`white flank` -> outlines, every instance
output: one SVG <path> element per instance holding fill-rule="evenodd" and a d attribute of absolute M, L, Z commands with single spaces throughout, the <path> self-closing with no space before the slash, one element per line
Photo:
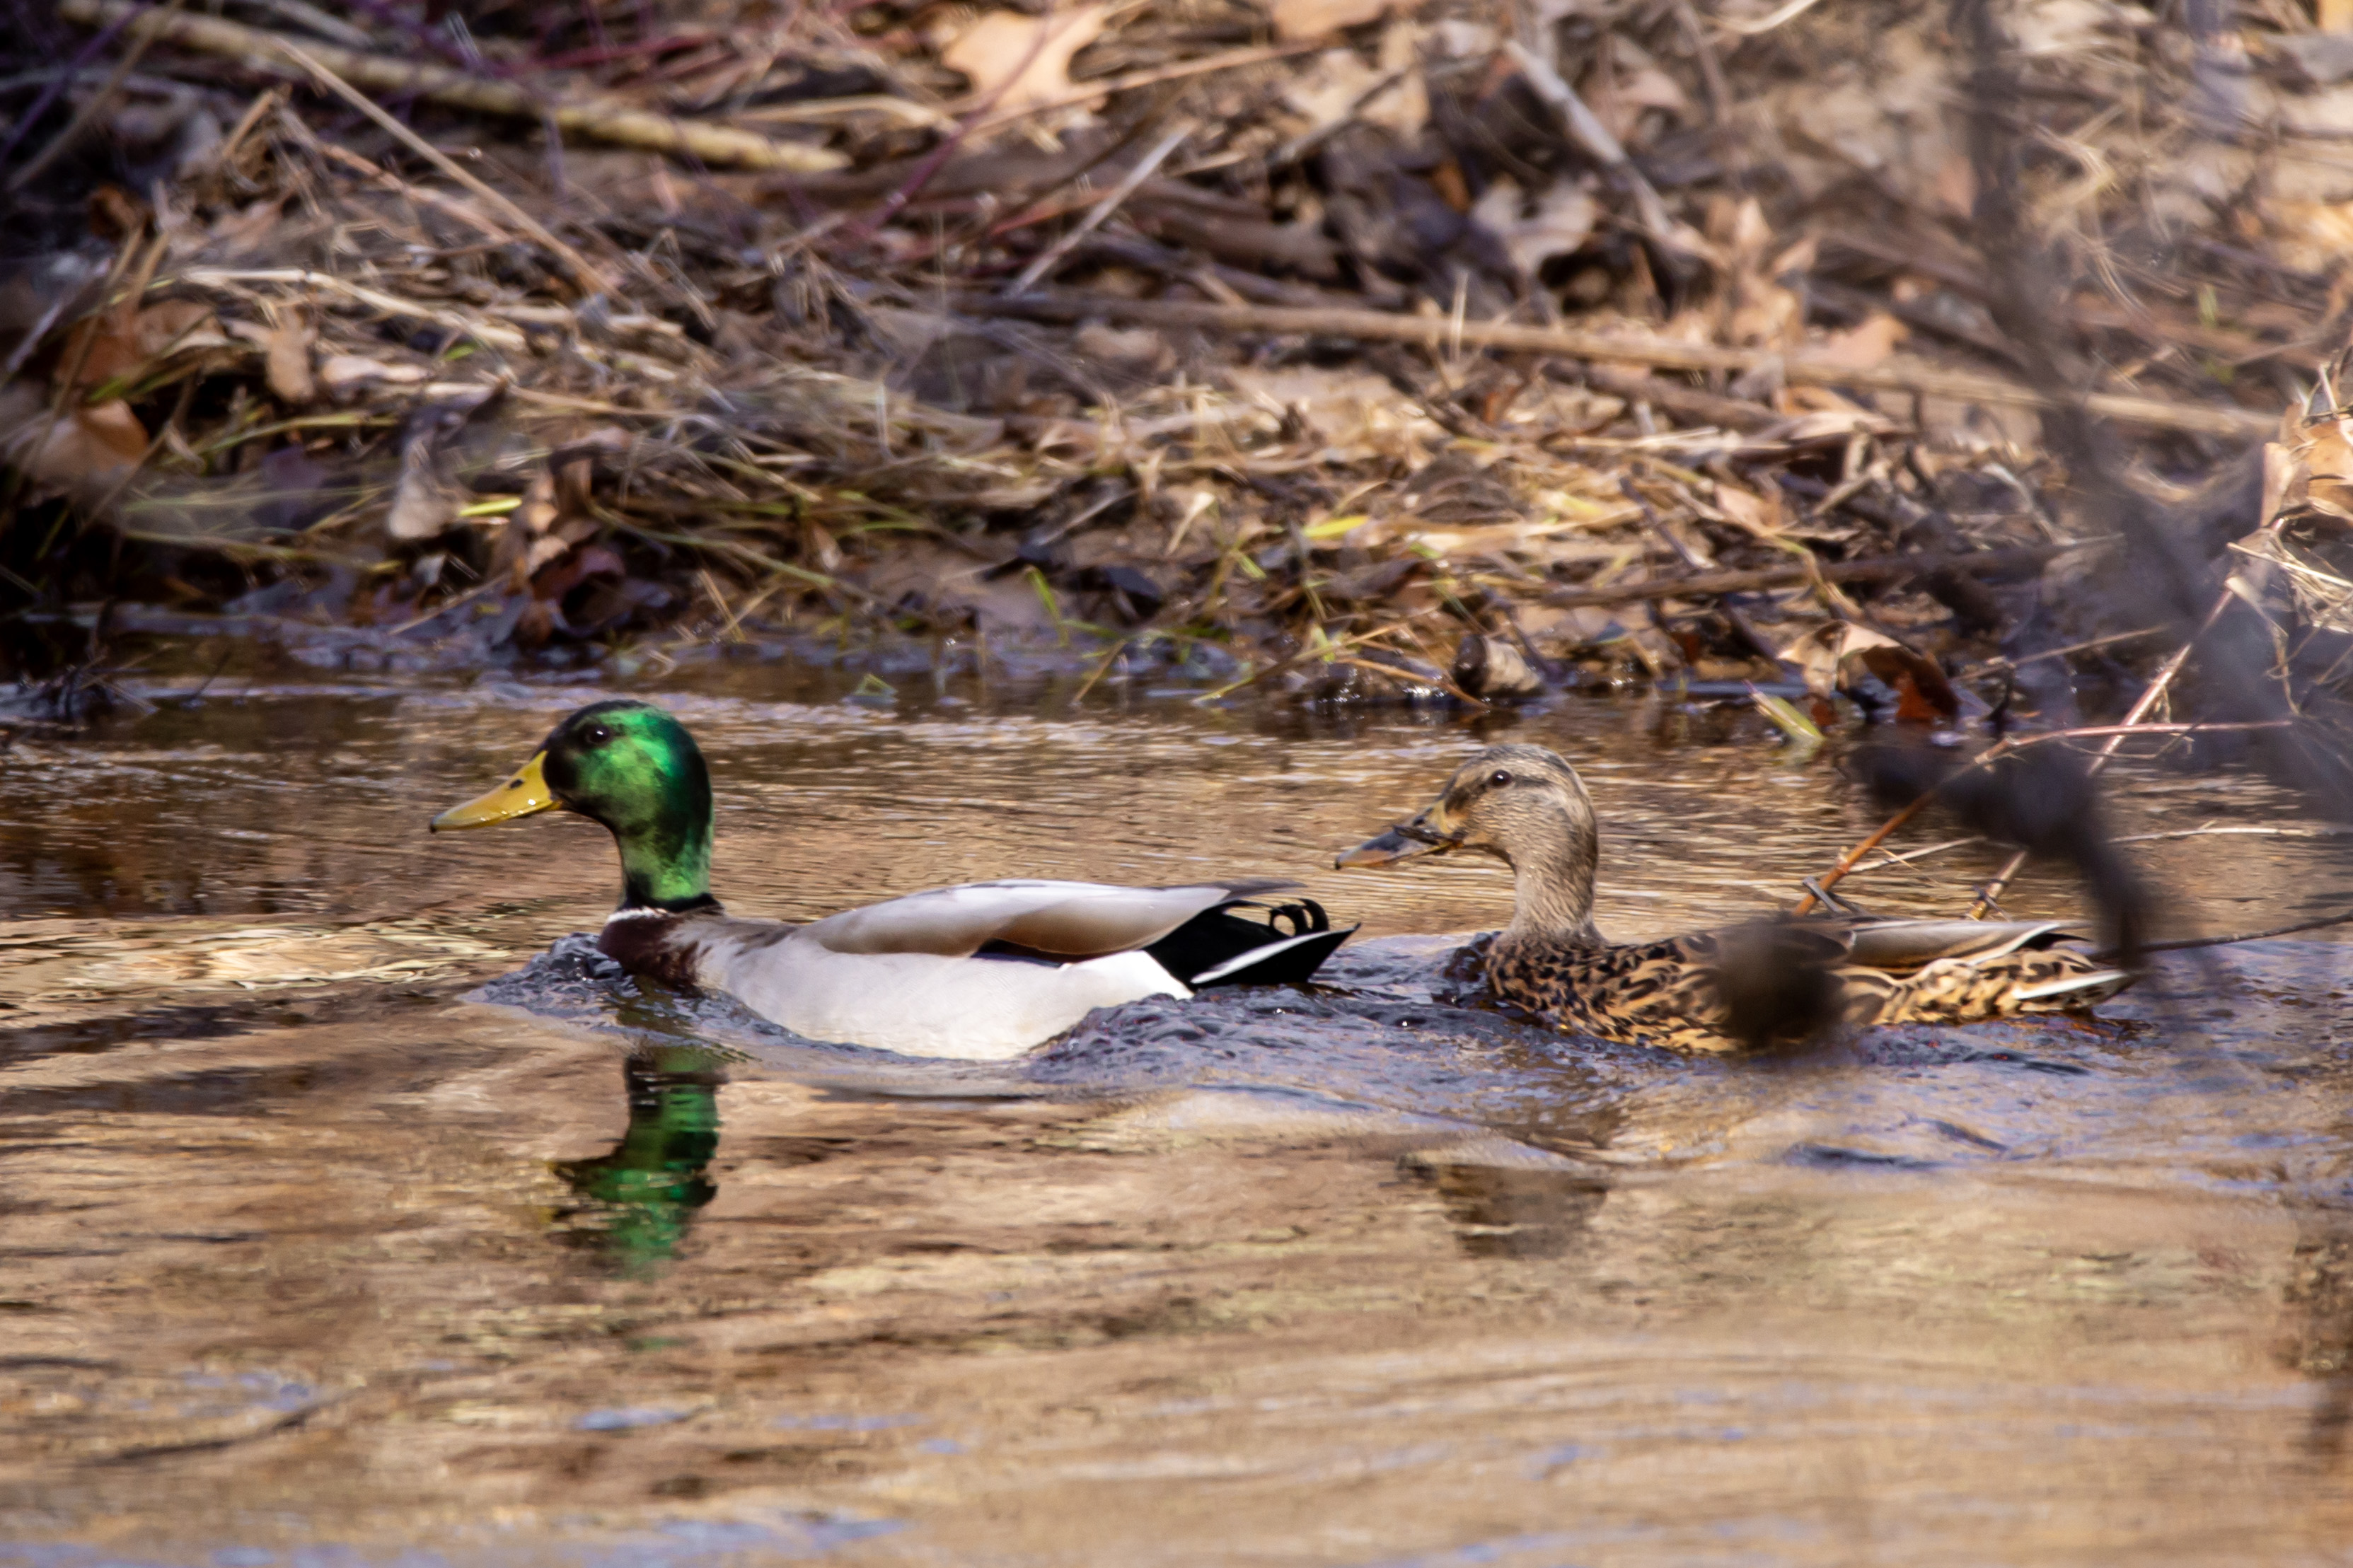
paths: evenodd
<path fill-rule="evenodd" d="M 705 982 L 729 992 L 755 1012 L 803 1036 L 927 1058 L 999 1061 L 1017 1057 L 1068 1029 L 1094 1009 L 1152 996 L 1188 997 L 1192 993 L 1147 954 L 1134 951 L 1065 965 L 906 953 L 843 954 L 798 937 L 747 949 L 726 946 L 706 954 L 701 969 Z"/>

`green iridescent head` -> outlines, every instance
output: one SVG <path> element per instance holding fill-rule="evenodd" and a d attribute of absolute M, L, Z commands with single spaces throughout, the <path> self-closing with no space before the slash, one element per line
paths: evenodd
<path fill-rule="evenodd" d="M 505 784 L 433 819 L 434 831 L 478 827 L 553 809 L 569 810 L 601 823 L 614 834 L 626 879 L 622 908 L 689 909 L 712 903 L 708 889 L 713 802 L 705 762 L 690 733 L 663 710 L 636 700 L 614 700 L 581 708 L 557 725 L 536 753 Z"/>

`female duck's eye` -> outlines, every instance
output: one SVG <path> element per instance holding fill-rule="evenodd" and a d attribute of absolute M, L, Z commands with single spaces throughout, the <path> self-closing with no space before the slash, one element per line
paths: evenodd
<path fill-rule="evenodd" d="M 611 732 L 606 727 L 600 725 L 591 727 L 586 732 L 585 739 L 592 745 L 604 743 L 611 738 Z"/>
<path fill-rule="evenodd" d="M 1508 771 L 1498 770 L 1490 776 L 1489 784 L 1493 786 L 1503 786 L 1510 784 L 1513 781 L 1513 776 Z"/>

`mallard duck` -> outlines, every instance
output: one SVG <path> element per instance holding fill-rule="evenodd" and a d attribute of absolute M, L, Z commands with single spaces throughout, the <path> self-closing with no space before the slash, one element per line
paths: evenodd
<path fill-rule="evenodd" d="M 1790 919 L 1639 943 L 1610 944 L 1591 920 L 1598 847 L 1597 816 L 1578 774 L 1564 759 L 1541 746 L 1490 746 L 1458 769 L 1435 801 L 1419 815 L 1335 858 L 1338 867 L 1385 867 L 1424 855 L 1472 851 L 1501 858 L 1515 873 L 1514 916 L 1485 953 L 1485 982 L 1493 995 L 1570 1032 L 1618 1042 L 1717 1053 L 1772 1037 L 1776 1020 L 1967 1023 L 2025 1014 L 2080 1011 L 2123 988 L 2131 975 L 2063 942 L 2063 922 L 1890 919 L 1849 915 Z"/>
<path fill-rule="evenodd" d="M 1066 1031 L 1092 1010 L 1151 996 L 1187 997 L 1208 985 L 1303 982 L 1355 928 L 1337 931 L 1312 900 L 1268 904 L 1265 896 L 1296 886 L 1284 880 L 1226 879 L 1176 887 L 1138 888 L 1060 880 L 1003 880 L 944 888 L 848 910 L 803 925 L 729 916 L 710 891 L 713 800 L 705 761 L 691 734 L 668 712 L 644 702 L 611 700 L 570 714 L 512 779 L 431 820 L 433 831 L 479 827 L 557 809 L 602 823 L 616 839 L 624 878 L 623 900 L 598 936 L 598 948 L 633 973 L 661 983 L 723 991 L 763 1016 L 803 1036 L 925 1057 L 1004 1060 Z M 1231 912 L 1241 908 L 1267 909 L 1263 921 Z"/>

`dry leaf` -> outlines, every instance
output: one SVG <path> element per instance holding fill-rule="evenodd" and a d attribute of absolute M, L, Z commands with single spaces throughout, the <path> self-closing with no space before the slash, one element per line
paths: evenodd
<path fill-rule="evenodd" d="M 269 329 L 264 343 L 265 380 L 272 395 L 290 406 L 299 407 L 310 404 L 317 395 L 317 384 L 311 370 L 310 351 L 313 334 L 307 324 L 298 320 L 289 320 Z"/>
<path fill-rule="evenodd" d="M 1760 497 L 1729 484 L 1719 483 L 1713 498 L 1716 507 L 1736 525 L 1763 540 L 1773 541 L 1780 536 L 1784 520 L 1781 498 L 1778 490 L 1769 490 Z"/>
<path fill-rule="evenodd" d="M 1499 238 L 1517 268 L 1532 278 L 1548 259 L 1577 252 L 1590 236 L 1598 216 L 1597 204 L 1580 186 L 1565 181 L 1555 184 L 1532 207 L 1517 185 L 1505 177 L 1498 177 L 1472 207 L 1472 216 Z"/>
<path fill-rule="evenodd" d="M 1840 400 L 1841 406 L 1809 406 L 1809 396 L 1823 389 L 1786 388 L 1778 400 L 1782 411 L 1794 416 L 1771 429 L 1772 439 L 1794 447 L 1847 439 L 1857 434 L 1883 435 L 1897 428 L 1892 420 Z"/>
<path fill-rule="evenodd" d="M 126 402 L 117 399 L 93 405 L 72 404 L 52 421 L 47 401 L 24 384 L 17 384 L 0 403 L 0 417 L 8 421 L 0 437 L 0 451 L 21 467 L 34 485 L 47 491 L 70 493 L 86 501 L 97 500 L 114 491 L 145 458 L 150 437 Z"/>
<path fill-rule="evenodd" d="M 1354 117 L 1390 130 L 1406 139 L 1419 134 L 1428 117 L 1428 91 L 1419 71 L 1413 68 L 1413 49 L 1418 33 L 1409 24 L 1399 24 L 1384 32 L 1378 62 L 1367 65 L 1352 48 L 1323 51 L 1284 90 L 1284 103 L 1307 119 L 1310 130 L 1323 130 Z"/>
<path fill-rule="evenodd" d="M 1832 620 L 1817 626 L 1790 642 L 1781 658 L 1799 668 L 1810 693 L 1822 699 L 1851 685 L 1859 666 L 1897 692 L 1899 721 L 1930 722 L 1948 721 L 1958 713 L 1959 699 L 1941 668 L 1930 658 L 1883 634 L 1849 622 Z"/>
<path fill-rule="evenodd" d="M 1690 105 L 1681 88 L 1643 49 L 1613 34 L 1609 40 L 1609 65 L 1595 70 L 1588 79 L 1585 99 L 1596 116 L 1621 144 L 1634 145 L 1643 110 L 1653 108 L 1681 115 Z"/>
<path fill-rule="evenodd" d="M 281 221 L 285 196 L 265 197 L 242 209 L 227 213 L 215 221 L 210 229 L 213 242 L 206 254 L 217 261 L 231 260 L 256 250 L 274 237 Z"/>
<path fill-rule="evenodd" d="M 1908 336 L 1908 329 L 1898 319 L 1885 312 L 1874 311 L 1855 327 L 1832 334 L 1822 347 L 1808 357 L 1845 368 L 1859 370 L 1873 368 L 1884 362 L 1892 353 L 1896 344 Z"/>
<path fill-rule="evenodd" d="M 1715 202 L 1708 215 L 1706 237 L 1723 258 L 1730 280 L 1730 311 L 1725 332 L 1734 343 L 1792 350 L 1801 342 L 1805 307 L 1797 295 L 1775 280 L 1783 274 L 1804 265 L 1807 253 L 1785 250 L 1768 259 L 1767 253 L 1775 236 L 1757 199 Z"/>
<path fill-rule="evenodd" d="M 2340 258 L 2353 249 L 2353 203 L 2332 203 L 2306 200 L 2279 200 L 2269 205 L 2273 250 L 2284 265 L 2316 273 L 2330 272 Z"/>
<path fill-rule="evenodd" d="M 1500 637 L 1489 637 L 1474 631 L 1466 634 L 1460 642 L 1450 673 L 1456 685 L 1471 695 L 1489 701 L 1510 700 L 1538 695 L 1546 689 L 1543 676 L 1532 667 L 1514 644 Z"/>
<path fill-rule="evenodd" d="M 133 313 L 124 306 L 87 321 L 76 330 L 75 338 L 89 338 L 89 349 L 81 360 L 76 388 L 84 390 L 131 376 L 153 361 L 175 353 L 227 345 L 230 341 L 221 331 L 209 308 L 193 300 L 167 300 Z M 69 364 L 77 350 L 69 339 L 67 353 Z"/>
<path fill-rule="evenodd" d="M 435 538 L 457 522 L 460 494 L 439 475 L 425 443 L 417 442 L 405 453 L 403 468 L 385 521 L 387 538 L 396 543 L 412 543 Z"/>
<path fill-rule="evenodd" d="M 1102 33 L 1108 6 L 1091 5 L 1038 18 L 1009 11 L 989 13 L 955 36 L 941 51 L 942 63 L 967 76 L 973 98 L 991 100 L 991 111 L 1000 114 L 1040 106 L 1071 97 L 1074 90 L 1068 73 L 1071 58 Z"/>
<path fill-rule="evenodd" d="M 1098 322 L 1084 323 L 1072 337 L 1075 348 L 1087 358 L 1105 362 L 1132 372 L 1158 372 L 1175 363 L 1174 350 L 1159 332 L 1150 328 L 1118 329 Z"/>
<path fill-rule="evenodd" d="M 2281 587 L 2300 622 L 2338 632 L 2353 630 L 2353 422 L 2330 412 L 2311 419 L 2300 409 L 2292 409 L 2284 420 L 2281 437 L 2265 447 L 2263 526 L 2230 546 L 2236 554 L 2261 564 L 2232 575 L 2231 587 L 2261 610 L 2266 588 Z M 2341 360 L 2335 370 L 2340 377 L 2347 367 Z"/>
<path fill-rule="evenodd" d="M 385 520 L 386 538 L 397 545 L 431 540 L 456 525 L 468 492 L 451 474 L 445 454 L 488 400 L 470 399 L 460 402 L 424 405 L 415 409 L 405 422 L 400 456 L 401 471 Z"/>
<path fill-rule="evenodd" d="M 587 509 L 595 461 L 575 444 L 551 455 L 549 466 L 533 477 L 522 503 L 501 532 L 492 552 L 491 574 L 506 574 L 516 592 L 527 591 L 534 575 L 595 535 L 597 527 Z"/>
<path fill-rule="evenodd" d="M 1287 41 L 1313 38 L 1378 19 L 1391 9 L 1396 0 L 1274 0 L 1271 14 L 1275 37 Z"/>
<path fill-rule="evenodd" d="M 428 381 L 430 373 L 421 366 L 386 362 L 359 355 L 337 354 L 328 356 L 318 365 L 317 379 L 333 398 L 344 400 L 375 384 L 414 385 Z"/>

